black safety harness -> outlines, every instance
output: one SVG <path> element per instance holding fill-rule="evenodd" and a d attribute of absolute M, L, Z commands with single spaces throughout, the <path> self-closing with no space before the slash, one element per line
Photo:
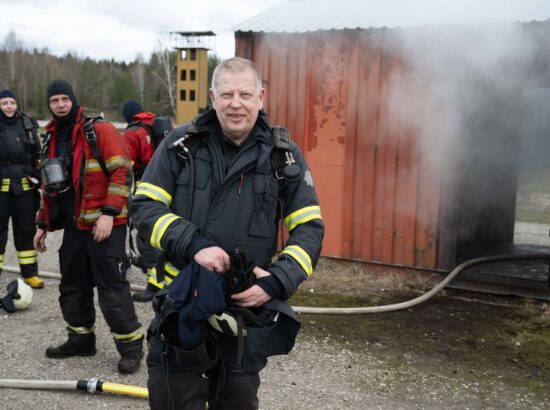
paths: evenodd
<path fill-rule="evenodd" d="M 110 174 L 102 156 L 98 146 L 97 140 L 97 136 L 95 130 L 94 123 L 97 121 L 102 121 L 103 117 L 100 115 L 91 115 L 85 117 L 85 121 L 83 126 L 84 134 L 86 140 L 92 152 L 92 154 L 99 164 L 106 177 L 110 178 Z"/>

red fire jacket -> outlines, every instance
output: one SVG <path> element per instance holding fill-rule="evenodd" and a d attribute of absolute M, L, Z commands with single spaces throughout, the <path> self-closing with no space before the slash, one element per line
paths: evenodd
<path fill-rule="evenodd" d="M 85 138 L 83 127 L 85 120 L 83 110 L 80 106 L 76 123 L 72 131 L 72 144 L 74 156 L 72 175 L 72 183 L 76 193 L 76 207 L 75 212 L 77 228 L 84 230 L 91 230 L 96 220 L 104 213 L 114 216 L 113 225 L 119 225 L 126 224 L 128 213 L 127 202 L 132 182 L 131 164 L 126 147 L 120 134 L 112 124 L 98 121 L 94 123 L 98 147 L 110 175 L 106 176 L 98 162 L 94 157 L 91 149 Z M 50 232 L 60 228 L 50 220 L 50 212 L 51 200 L 44 193 L 43 188 L 41 206 L 37 214 L 37 225 L 44 225 Z M 46 130 L 52 134 L 47 155 L 50 159 L 55 157 L 57 133 L 56 123 L 53 119 L 46 126 Z M 81 169 L 83 169 L 83 181 L 81 181 Z"/>
<path fill-rule="evenodd" d="M 142 112 L 135 115 L 132 120 L 133 121 L 123 135 L 133 166 L 134 171 L 137 175 L 141 175 L 151 159 L 153 155 L 154 149 L 149 132 L 143 127 L 133 123 L 139 121 L 150 126 L 152 125 L 155 118 L 154 114 L 150 112 Z"/>

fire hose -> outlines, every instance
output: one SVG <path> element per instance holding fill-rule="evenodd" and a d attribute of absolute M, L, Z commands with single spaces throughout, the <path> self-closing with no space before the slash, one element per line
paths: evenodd
<path fill-rule="evenodd" d="M 299 313 L 322 314 L 357 314 L 386 312 L 405 309 L 421 303 L 431 298 L 441 290 L 462 271 L 470 267 L 483 264 L 507 260 L 525 260 L 529 259 L 540 260 L 550 260 L 550 254 L 526 254 L 524 255 L 501 255 L 471 259 L 462 263 L 456 267 L 436 286 L 429 291 L 418 297 L 404 302 L 380 306 L 345 308 L 338 308 L 332 307 L 328 308 L 293 306 L 294 310 Z M 102 392 L 121 394 L 145 398 L 149 397 L 147 388 L 99 381 L 96 377 L 88 380 L 67 381 L 0 379 L 0 387 L 10 388 L 60 390 L 84 390 L 91 393 Z M 39 276 L 46 278 L 60 279 L 60 274 L 40 271 Z M 143 290 L 145 286 L 131 285 L 131 289 L 137 291 Z M 18 273 L 18 269 L 11 267 L 3 267 L 6 271 Z"/>
<path fill-rule="evenodd" d="M 148 398 L 148 388 L 100 381 L 97 377 L 86 380 L 67 380 L 63 381 L 47 380 L 33 380 L 11 379 L 0 379 L 0 388 L 36 389 L 45 390 L 87 391 L 91 393 L 102 392 L 120 394 L 143 398 Z"/>
<path fill-rule="evenodd" d="M 416 298 L 403 302 L 387 305 L 363 307 L 338 308 L 336 307 L 319 307 L 291 306 L 295 312 L 313 314 L 334 314 L 338 315 L 345 314 L 354 314 L 377 313 L 406 309 L 421 303 L 431 298 L 440 291 L 461 272 L 466 269 L 473 266 L 507 260 L 525 260 L 529 259 L 538 260 L 550 260 L 550 254 L 520 254 L 516 255 L 499 255 L 477 258 L 466 261 L 454 268 L 442 281 L 429 291 Z M 57 273 L 40 271 L 39 276 L 46 278 L 60 279 L 62 277 Z M 142 291 L 146 288 L 143 286 L 131 284 L 130 289 L 134 291 Z M 19 273 L 18 268 L 8 267 L 4 267 L 3 270 L 15 273 Z"/>

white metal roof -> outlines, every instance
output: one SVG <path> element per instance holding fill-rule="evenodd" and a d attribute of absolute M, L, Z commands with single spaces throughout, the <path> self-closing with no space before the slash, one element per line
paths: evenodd
<path fill-rule="evenodd" d="M 543 21 L 550 19 L 550 0 L 290 0 L 279 4 L 233 27 L 234 31 L 273 32 L 304 32 L 321 30 L 390 27 L 411 27 L 476 23 L 520 22 Z"/>

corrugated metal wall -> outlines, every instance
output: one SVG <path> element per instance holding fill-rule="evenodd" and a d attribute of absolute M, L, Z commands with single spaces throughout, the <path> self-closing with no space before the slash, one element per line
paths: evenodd
<path fill-rule="evenodd" d="M 392 264 L 430 268 L 437 268 L 440 177 L 440 165 L 428 154 L 433 141 L 410 123 L 395 118 L 412 118 L 425 115 L 431 103 L 426 97 L 421 84 L 417 84 L 409 77 L 387 30 L 350 30 L 296 34 L 236 33 L 236 55 L 251 59 L 257 63 L 262 71 L 267 91 L 265 107 L 272 122 L 289 127 L 293 139 L 301 146 L 313 174 L 320 197 L 323 216 L 327 228 L 323 249 L 323 255 Z"/>

